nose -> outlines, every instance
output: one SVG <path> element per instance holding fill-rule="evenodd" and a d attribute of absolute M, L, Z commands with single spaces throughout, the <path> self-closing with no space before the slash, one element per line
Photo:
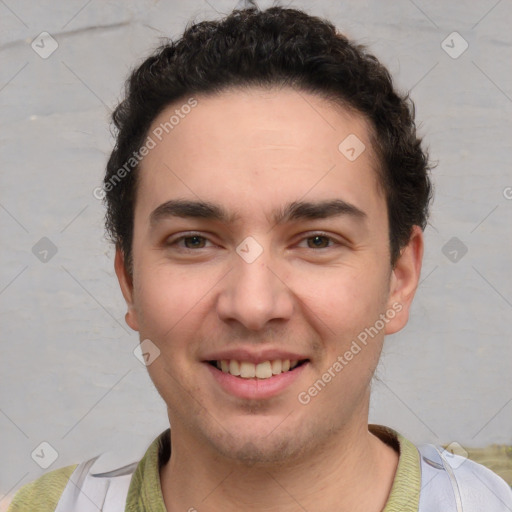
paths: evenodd
<path fill-rule="evenodd" d="M 234 253 L 234 264 L 233 269 L 222 282 L 223 286 L 218 296 L 217 309 L 219 318 L 226 322 L 238 322 L 250 330 L 262 330 L 271 320 L 290 320 L 293 310 L 293 293 L 276 270 L 278 265 L 267 256 L 268 252 L 264 251 L 255 262 L 249 263 Z"/>

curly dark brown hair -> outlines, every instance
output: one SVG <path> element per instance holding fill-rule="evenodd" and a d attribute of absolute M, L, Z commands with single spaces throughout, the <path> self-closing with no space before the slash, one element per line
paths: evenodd
<path fill-rule="evenodd" d="M 109 158 L 103 185 L 104 198 L 106 205 L 106 230 L 112 242 L 123 251 L 128 272 L 132 272 L 132 244 L 139 150 L 144 143 L 151 123 L 169 104 L 197 94 L 219 93 L 233 88 L 287 86 L 324 97 L 361 114 L 371 125 L 375 152 L 379 160 L 379 181 L 385 193 L 388 211 L 391 266 L 395 264 L 402 248 L 408 243 L 413 225 L 426 228 L 432 191 L 428 154 L 416 132 L 414 105 L 408 95 L 396 92 L 389 72 L 364 46 L 353 43 L 337 31 L 330 22 L 294 9 L 274 7 L 263 11 L 254 8 L 235 10 L 222 20 L 201 22 L 188 26 L 179 40 L 167 42 L 133 71 L 126 83 L 125 98 L 113 112 L 112 118 L 117 131 L 116 144 Z"/>

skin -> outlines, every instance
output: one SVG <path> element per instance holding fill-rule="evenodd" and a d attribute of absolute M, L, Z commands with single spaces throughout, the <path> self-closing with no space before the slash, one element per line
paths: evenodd
<path fill-rule="evenodd" d="M 386 335 L 404 328 L 420 274 L 424 236 L 417 225 L 395 266 L 391 267 L 385 196 L 379 186 L 368 126 L 364 119 L 315 95 L 287 89 L 247 89 L 196 97 L 198 105 L 142 160 L 134 215 L 133 276 L 126 271 L 123 253 L 118 248 L 114 265 L 128 307 L 127 324 L 140 333 L 140 340 L 149 339 L 162 351 L 147 370 L 167 406 L 172 432 L 170 461 L 161 469 L 162 492 L 167 510 L 233 511 L 237 510 L 280 511 L 382 511 L 389 495 L 398 462 L 398 453 L 368 431 L 370 385 Z M 278 348 L 304 354 L 309 360 L 297 379 L 276 396 L 262 400 L 238 398 L 221 389 L 203 359 L 214 351 L 240 347 L 255 349 Z M 358 334 L 396 304 L 402 310 L 305 406 L 296 397 L 307 390 L 349 347 Z M 366 213 L 364 219 L 349 215 L 274 223 L 271 213 L 294 201 L 318 201 L 341 199 Z M 167 216 L 152 226 L 149 215 L 160 205 L 172 199 L 202 200 L 221 205 L 238 219 L 229 223 L 208 219 Z M 352 163 L 337 148 L 349 134 L 356 134 L 367 149 Z M 254 262 L 248 264 L 235 250 L 247 236 L 252 236 L 264 250 Z M 170 105 L 154 122 L 149 133 L 172 114 L 182 103 Z M 177 241 L 183 235 L 205 237 Z M 318 234 L 331 237 L 315 239 Z"/>

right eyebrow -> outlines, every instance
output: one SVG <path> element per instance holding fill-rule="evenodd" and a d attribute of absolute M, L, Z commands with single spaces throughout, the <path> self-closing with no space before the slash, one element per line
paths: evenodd
<path fill-rule="evenodd" d="M 215 220 L 225 223 L 234 223 L 239 217 L 238 215 L 230 214 L 221 206 L 209 202 L 203 201 L 179 200 L 170 200 L 160 205 L 150 213 L 150 225 L 154 226 L 166 218 L 173 217 L 179 217 L 186 218 L 188 217 Z"/>

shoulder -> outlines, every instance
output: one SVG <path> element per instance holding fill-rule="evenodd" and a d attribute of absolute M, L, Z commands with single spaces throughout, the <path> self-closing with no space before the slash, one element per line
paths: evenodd
<path fill-rule="evenodd" d="M 463 456 L 451 453 L 439 446 L 431 445 L 423 445 L 418 448 L 421 454 L 422 476 L 422 492 L 420 496 L 420 504 L 443 503 L 447 500 L 451 502 L 453 497 L 462 510 L 469 512 L 485 510 L 489 512 L 504 510 L 504 506 L 512 509 L 512 489 L 501 477 L 486 467 Z"/>
<path fill-rule="evenodd" d="M 145 454 L 139 446 L 131 446 L 121 451 L 116 449 L 102 453 L 78 464 L 68 466 L 47 473 L 36 480 L 24 486 L 15 494 L 6 512 L 47 512 L 79 510 L 100 510 L 103 503 L 114 503 L 120 510 L 120 504 L 125 503 L 129 507 L 147 495 L 151 496 L 162 510 L 163 502 L 159 503 L 159 466 L 170 455 L 169 428 L 151 443 Z M 169 453 L 163 453 L 167 446 Z M 128 490 L 131 494 L 126 501 Z"/>
<path fill-rule="evenodd" d="M 474 461 L 455 455 L 453 462 L 449 461 L 451 466 L 455 468 L 454 471 L 461 494 L 462 503 L 471 503 L 476 506 L 476 510 L 501 510 L 504 505 L 508 507 L 512 506 L 512 488 L 498 475 L 485 466 Z M 496 508 L 490 508 L 492 503 Z"/>
<path fill-rule="evenodd" d="M 25 485 L 15 494 L 7 512 L 27 512 L 36 510 L 39 512 L 52 512 L 54 511 L 68 481 L 70 477 L 77 465 L 72 465 L 51 471 L 43 475 L 34 481 Z"/>

